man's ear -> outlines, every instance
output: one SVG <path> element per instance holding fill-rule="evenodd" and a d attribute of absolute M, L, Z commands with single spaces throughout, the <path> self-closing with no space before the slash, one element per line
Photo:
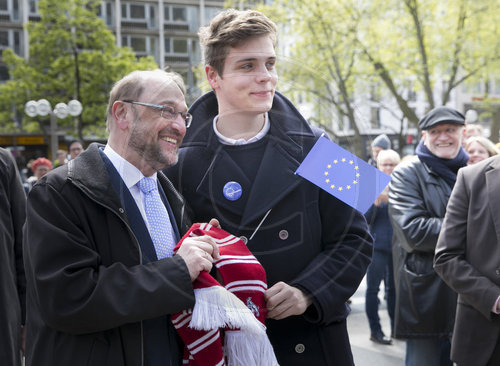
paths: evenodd
<path fill-rule="evenodd" d="M 218 85 L 219 76 L 217 72 L 212 66 L 208 65 L 204 67 L 206 68 L 205 69 L 207 80 L 212 89 L 216 90 L 218 88 L 219 84 Z"/>
<path fill-rule="evenodd" d="M 131 112 L 128 107 L 124 102 L 118 101 L 114 101 L 112 108 L 112 113 L 115 125 L 121 130 L 125 130 L 128 128 L 129 124 L 132 120 L 131 116 Z"/>

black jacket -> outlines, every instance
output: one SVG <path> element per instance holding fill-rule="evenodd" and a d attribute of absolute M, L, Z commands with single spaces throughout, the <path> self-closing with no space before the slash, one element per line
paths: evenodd
<path fill-rule="evenodd" d="M 141 248 L 122 203 L 123 199 L 113 187 L 97 144 L 93 144 L 75 159 L 44 176 L 33 188 L 28 196 L 25 253 L 25 265 L 28 282 L 27 301 L 27 366 L 82 366 L 86 365 L 143 366 L 143 321 L 190 308 L 194 305 L 194 295 L 188 269 L 180 256 L 143 264 Z M 158 178 L 172 208 L 181 235 L 187 230 L 189 223 L 184 214 L 183 201 L 163 174 L 159 173 Z"/>
<path fill-rule="evenodd" d="M 393 171 L 389 192 L 389 213 L 394 231 L 393 242 L 393 255 L 395 278 L 396 298 L 395 321 L 395 335 L 399 338 L 430 337 L 450 337 L 453 330 L 456 304 L 456 295 L 441 279 L 433 269 L 434 252 L 451 192 L 450 186 L 424 163 L 417 159 L 400 165 Z"/>
<path fill-rule="evenodd" d="M 21 344 L 21 326 L 24 322 L 26 285 L 23 262 L 22 245 L 22 230 L 25 220 L 25 208 L 26 200 L 24 190 L 13 157 L 8 150 L 0 148 L 0 325 L 0 359 L 2 364 L 16 366 L 21 364 L 20 354 Z"/>
<path fill-rule="evenodd" d="M 194 221 L 204 221 L 212 217 L 218 218 L 223 228 L 235 235 L 250 238 L 268 210 L 272 210 L 247 246 L 265 267 L 269 288 L 280 280 L 295 286 L 312 296 L 313 304 L 304 315 L 291 317 L 279 321 L 267 320 L 268 333 L 280 365 L 349 365 L 352 361 L 345 325 L 345 319 L 349 311 L 345 302 L 354 293 L 365 273 L 371 257 L 372 241 L 363 215 L 294 173 L 322 132 L 307 124 L 289 101 L 278 93 L 275 96 L 273 107 L 269 113 L 271 128 L 266 137 L 268 141 L 254 179 L 250 181 L 218 141 L 213 131 L 212 120 L 217 113 L 217 103 L 214 93 L 208 93 L 192 105 L 193 125 L 189 128 L 180 152 L 179 163 L 168 170 L 167 174 L 194 210 Z M 222 188 L 229 181 L 237 181 L 242 185 L 244 198 L 230 202 L 223 195 Z"/>

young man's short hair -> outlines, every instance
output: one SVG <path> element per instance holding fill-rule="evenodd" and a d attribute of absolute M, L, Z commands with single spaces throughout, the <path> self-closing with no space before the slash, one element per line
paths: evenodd
<path fill-rule="evenodd" d="M 275 23 L 260 12 L 252 10 L 241 11 L 233 9 L 229 9 L 218 14 L 211 22 L 209 26 L 201 28 L 199 32 L 200 42 L 204 49 L 204 57 L 205 65 L 209 65 L 214 68 L 217 73 L 222 76 L 224 64 L 226 58 L 230 47 L 235 47 L 256 37 L 268 35 L 272 41 L 274 46 L 276 46 L 277 30 Z"/>

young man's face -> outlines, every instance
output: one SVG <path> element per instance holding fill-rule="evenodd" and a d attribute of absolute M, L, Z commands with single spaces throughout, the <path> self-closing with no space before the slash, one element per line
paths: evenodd
<path fill-rule="evenodd" d="M 224 63 L 223 74 L 219 75 L 210 65 L 206 67 L 207 78 L 211 86 L 216 91 L 220 114 L 242 113 L 259 114 L 270 111 L 278 78 L 275 67 L 276 56 L 272 41 L 269 36 L 253 38 L 237 47 L 230 48 Z"/>
<path fill-rule="evenodd" d="M 457 156 L 460 148 L 463 135 L 463 126 L 456 124 L 443 123 L 445 124 L 440 124 L 433 128 L 423 131 L 424 143 L 427 148 L 437 157 L 445 159 L 452 159 Z"/>

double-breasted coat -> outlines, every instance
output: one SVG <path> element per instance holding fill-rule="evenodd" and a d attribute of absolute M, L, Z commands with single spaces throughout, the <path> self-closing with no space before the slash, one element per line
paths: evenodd
<path fill-rule="evenodd" d="M 229 148 L 219 142 L 212 127 L 213 118 L 218 113 L 215 94 L 211 91 L 195 102 L 190 111 L 194 118 L 180 151 L 178 164 L 165 171 L 193 210 L 193 221 L 205 221 L 209 218 L 218 218 L 226 231 L 248 238 L 248 247 L 265 268 L 269 287 L 280 281 L 296 286 L 312 297 L 313 303 L 303 315 L 289 317 L 283 320 L 267 320 L 268 332 L 280 365 L 351 365 L 352 359 L 345 323 L 349 310 L 346 301 L 356 290 L 365 273 L 371 257 L 372 241 L 363 215 L 294 173 L 322 132 L 306 123 L 287 98 L 276 92 L 272 108 L 269 112 L 270 130 L 260 143 L 264 144 L 262 158 L 248 155 L 248 159 L 239 159 L 246 164 L 257 164 L 250 169 L 257 173 L 249 178 L 244 172 L 245 168 L 235 162 Z M 224 186 L 229 182 L 237 182 L 241 187 L 241 199 L 230 201 L 224 194 Z"/>
<path fill-rule="evenodd" d="M 496 346 L 496 354 L 499 355 L 500 316 L 491 312 L 500 293 L 500 154 L 492 158 L 459 170 L 457 180 L 448 204 L 446 213 L 437 245 L 434 265 L 435 269 L 446 282 L 451 287 L 458 293 L 457 313 L 452 341 L 451 359 L 462 366 L 479 366 L 486 365 Z"/>

